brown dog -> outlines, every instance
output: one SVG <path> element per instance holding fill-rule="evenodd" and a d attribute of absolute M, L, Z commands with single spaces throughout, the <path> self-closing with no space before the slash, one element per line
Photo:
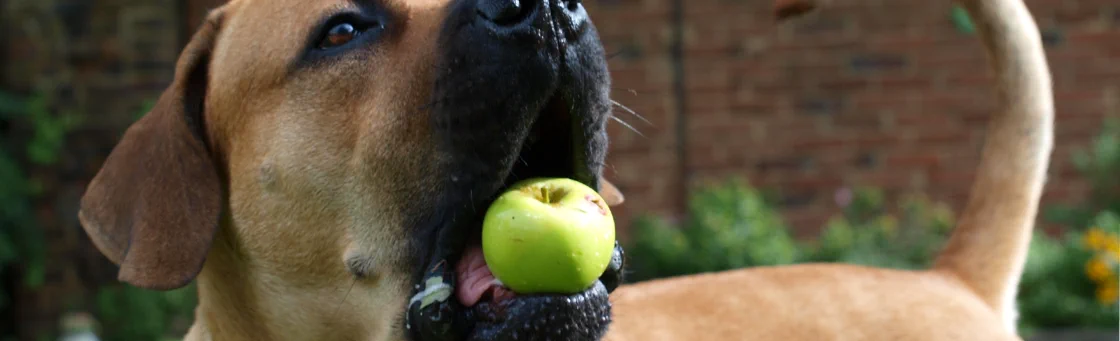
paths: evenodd
<path fill-rule="evenodd" d="M 607 142 L 605 126 L 610 114 L 609 81 L 603 49 L 582 5 L 575 0 L 235 0 L 212 12 L 180 56 L 175 79 L 150 112 L 129 128 L 90 184 L 81 202 L 80 221 L 98 249 L 120 266 L 119 279 L 149 289 L 179 288 L 196 279 L 201 302 L 187 340 L 510 340 L 525 339 L 592 340 L 601 337 L 609 321 L 608 292 L 618 285 L 620 262 L 616 261 L 597 283 L 580 294 L 519 296 L 498 302 L 489 296 L 497 284 L 477 280 L 490 274 L 457 273 L 454 265 L 480 234 L 480 216 L 503 186 L 528 177 L 568 177 L 598 188 Z M 472 287 L 456 286 L 474 275 Z"/>
<path fill-rule="evenodd" d="M 845 265 L 814 264 L 750 269 L 670 279 L 620 287 L 612 296 L 614 320 L 606 339 L 614 341 L 634 340 L 1017 340 L 1015 298 L 1052 148 L 1053 105 L 1049 72 L 1037 27 L 1021 0 L 964 0 L 959 2 L 972 14 L 996 75 L 999 110 L 993 114 L 973 191 L 959 224 L 932 269 L 925 271 L 900 271 Z M 780 17 L 805 12 L 802 4 L 790 3 L 791 8 L 779 8 Z"/>
<path fill-rule="evenodd" d="M 578 0 L 236 0 L 214 11 L 181 55 L 174 81 L 150 113 L 130 127 L 87 189 L 79 215 L 95 246 L 120 266 L 119 279 L 144 288 L 169 290 L 197 280 L 200 302 L 188 340 L 595 340 L 605 334 L 613 310 L 606 297 L 620 279 L 621 249 L 600 281 L 576 295 L 534 295 L 495 300 L 493 283 L 477 287 L 459 284 L 481 282 L 455 267 L 477 241 L 480 214 L 504 185 L 533 176 L 571 177 L 598 188 L 614 202 L 622 198 L 599 178 L 606 149 L 605 124 L 610 115 L 609 80 L 599 39 Z M 973 205 L 936 272 L 910 273 L 847 267 L 808 266 L 738 272 L 635 285 L 617 296 L 611 338 L 637 340 L 692 338 L 717 339 L 864 338 L 882 321 L 888 336 L 951 337 L 954 332 L 985 340 L 988 332 L 1009 336 L 1010 302 L 1049 147 L 1049 89 L 1035 31 L 1021 5 L 1008 0 L 972 4 L 996 59 L 1008 111 L 995 119 Z"/>

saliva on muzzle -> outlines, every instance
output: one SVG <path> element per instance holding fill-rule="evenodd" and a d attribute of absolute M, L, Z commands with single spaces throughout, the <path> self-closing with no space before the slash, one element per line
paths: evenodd
<path fill-rule="evenodd" d="M 408 332 L 420 341 L 457 341 L 469 332 L 475 319 L 474 311 L 461 305 L 454 297 L 456 281 L 453 265 L 444 257 L 438 257 L 426 269 L 422 281 L 413 288 L 413 295 L 409 302 L 405 321 Z M 606 270 L 599 280 L 610 293 L 623 283 L 623 269 L 625 261 L 625 252 L 616 240 L 611 259 Z"/>

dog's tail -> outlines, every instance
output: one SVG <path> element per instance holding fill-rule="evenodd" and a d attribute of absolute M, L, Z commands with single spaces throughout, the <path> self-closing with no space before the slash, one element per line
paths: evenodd
<path fill-rule="evenodd" d="M 1026 258 L 1052 148 L 1053 103 L 1051 78 L 1037 25 L 1022 0 L 958 0 L 974 20 L 994 74 L 998 107 L 991 117 L 983 151 L 968 203 L 956 228 L 935 263 L 934 270 L 954 275 L 967 285 L 1005 321 L 1007 327 L 1013 331 L 1016 317 L 1015 296 Z M 777 15 L 781 18 L 797 15 L 813 7 L 813 0 L 778 0 Z"/>
<path fill-rule="evenodd" d="M 934 268 L 956 275 L 999 315 L 1009 329 L 1013 330 L 1016 317 L 1015 300 L 1033 229 L 1052 148 L 1054 107 L 1050 74 L 1037 25 L 1022 0 L 961 0 L 961 4 L 973 17 L 994 72 L 998 107 L 991 117 L 983 151 L 968 203 L 955 230 L 936 261 Z"/>

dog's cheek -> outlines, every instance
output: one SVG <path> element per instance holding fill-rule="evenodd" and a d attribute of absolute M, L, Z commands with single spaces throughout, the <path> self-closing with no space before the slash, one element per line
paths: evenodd
<path fill-rule="evenodd" d="M 337 230 L 346 222 L 343 207 L 337 204 L 340 199 L 326 193 L 340 193 L 341 186 L 333 184 L 329 179 L 345 173 L 313 168 L 327 160 L 304 159 L 292 151 L 297 149 L 264 139 L 255 139 L 262 145 L 242 144 L 241 148 L 233 151 L 230 166 L 230 195 L 231 231 L 238 247 L 259 266 L 267 268 L 269 272 L 283 279 L 298 282 L 311 282 L 318 279 L 338 278 L 343 268 L 339 262 L 341 231 Z M 267 143 L 280 150 L 287 148 L 285 153 L 271 153 Z M 307 160 L 307 164 L 296 163 L 299 160 Z"/>

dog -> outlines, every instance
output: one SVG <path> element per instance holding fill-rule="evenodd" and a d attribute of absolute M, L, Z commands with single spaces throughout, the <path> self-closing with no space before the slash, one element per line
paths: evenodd
<path fill-rule="evenodd" d="M 118 279 L 143 289 L 166 290 L 196 283 L 200 302 L 185 340 L 597 340 L 606 332 L 610 319 L 609 292 L 617 287 L 621 273 L 621 247 L 600 280 L 581 293 L 518 295 L 497 300 L 498 282 L 477 281 L 492 274 L 476 274 L 468 288 L 460 258 L 477 255 L 481 218 L 489 203 L 510 183 L 533 177 L 569 177 L 598 190 L 607 148 L 606 124 L 611 115 L 610 84 L 605 55 L 594 26 L 579 0 L 234 0 L 212 10 L 177 59 L 174 79 L 147 114 L 128 128 L 85 189 L 78 213 L 81 225 L 100 252 L 119 266 Z M 607 187 L 605 200 L 619 200 Z"/>
<path fill-rule="evenodd" d="M 119 267 L 119 280 L 145 289 L 166 290 L 196 282 L 200 302 L 186 340 L 588 340 L 727 339 L 866 338 L 879 321 L 911 321 L 920 338 L 953 336 L 946 325 L 983 340 L 984 330 L 1007 334 L 1002 284 L 1011 284 L 1039 188 L 1049 142 L 1049 89 L 1042 86 L 1046 65 L 1035 52 L 1029 25 L 1013 0 L 971 3 L 1002 75 L 1018 77 L 1002 82 L 1008 110 L 995 121 L 972 208 L 936 272 L 915 274 L 850 267 L 806 266 L 700 276 L 621 287 L 624 253 L 619 246 L 602 278 L 582 293 L 500 296 L 497 284 L 464 278 L 463 259 L 476 256 L 482 211 L 497 194 L 513 182 L 530 177 L 570 177 L 599 190 L 611 205 L 625 200 L 601 175 L 607 147 L 605 124 L 610 117 L 610 80 L 598 34 L 579 1 L 541 0 L 235 0 L 211 12 L 179 57 L 174 80 L 149 113 L 129 127 L 85 190 L 78 218 L 95 246 Z M 900 322 L 881 335 L 912 335 Z M 882 290 L 878 296 L 832 285 Z M 902 289 L 929 293 L 925 299 L 902 293 Z M 929 310 L 902 309 L 928 303 Z M 998 182 L 994 173 L 1012 177 Z M 992 251 L 973 244 L 988 242 Z"/>
<path fill-rule="evenodd" d="M 1053 99 L 1050 76 L 1038 29 L 1022 0 L 962 0 L 958 2 L 972 15 L 994 71 L 999 109 L 992 115 L 977 175 L 961 219 L 932 268 L 925 271 L 905 271 L 836 264 L 806 264 L 777 267 L 762 267 L 666 279 L 621 286 L 611 295 L 613 319 L 606 341 L 706 340 L 1017 340 L 1015 299 L 1030 240 L 1053 143 Z M 785 18 L 807 12 L 814 4 L 809 1 L 787 0 L 777 8 L 778 17 Z"/>

